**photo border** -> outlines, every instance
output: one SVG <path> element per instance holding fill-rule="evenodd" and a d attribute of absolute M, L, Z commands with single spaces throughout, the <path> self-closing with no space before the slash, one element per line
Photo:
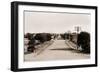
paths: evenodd
<path fill-rule="evenodd" d="M 26 71 L 39 70 L 43 70 L 58 69 L 73 68 L 89 67 L 96 67 L 97 65 L 97 43 L 98 45 L 97 40 L 97 33 L 98 35 L 97 28 L 97 6 L 89 6 L 77 5 L 73 5 L 61 4 L 57 4 L 43 3 L 29 2 L 23 2 L 13 1 L 15 2 L 11 2 L 11 70 L 16 72 L 17 71 Z M 77 8 L 90 9 L 94 9 L 95 11 L 95 64 L 78 65 L 66 66 L 67 65 L 63 66 L 58 66 L 46 67 L 32 68 L 18 68 L 18 6 L 21 5 L 28 5 L 39 6 L 43 6 L 58 7 L 63 7 L 67 8 L 65 7 L 72 8 Z"/>

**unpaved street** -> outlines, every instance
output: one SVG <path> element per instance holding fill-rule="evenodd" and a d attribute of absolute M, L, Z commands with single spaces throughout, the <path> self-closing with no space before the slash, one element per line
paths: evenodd
<path fill-rule="evenodd" d="M 73 60 L 78 59 L 89 59 L 90 57 L 90 55 L 89 54 L 85 54 L 79 53 L 72 49 L 70 47 L 68 43 L 69 42 L 65 43 L 65 40 L 54 40 L 53 44 L 49 46 L 46 48 L 45 49 L 44 51 L 43 51 L 39 54 L 35 56 L 33 55 L 34 53 L 29 54 L 25 54 L 25 58 L 24 56 L 25 59 L 23 60 L 28 61 L 38 61 L 51 60 L 71 60 L 75 59 Z"/>

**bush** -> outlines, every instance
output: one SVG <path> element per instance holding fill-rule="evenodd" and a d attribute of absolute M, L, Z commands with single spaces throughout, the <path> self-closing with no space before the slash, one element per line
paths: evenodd
<path fill-rule="evenodd" d="M 82 52 L 89 53 L 90 53 L 90 34 L 87 32 L 81 32 L 78 36 L 78 41 L 77 39 L 78 46 L 81 46 L 82 48 Z"/>

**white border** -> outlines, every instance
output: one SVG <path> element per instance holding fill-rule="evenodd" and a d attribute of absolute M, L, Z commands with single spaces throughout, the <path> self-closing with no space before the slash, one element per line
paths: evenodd
<path fill-rule="evenodd" d="M 19 5 L 18 8 L 18 22 L 19 20 L 18 25 L 18 36 L 19 34 L 18 39 L 19 37 L 18 42 L 19 40 L 18 45 L 19 45 L 18 48 L 18 68 L 28 68 L 43 67 L 58 66 L 66 66 L 64 65 L 68 66 L 73 65 L 78 65 L 91 64 L 95 64 L 95 10 L 91 9 L 85 9 L 71 8 L 66 8 L 54 7 L 40 6 L 31 6 L 23 5 Z M 23 36 L 24 32 L 23 19 L 23 11 L 25 10 L 40 11 L 46 11 L 61 12 L 66 12 L 70 11 L 68 12 L 79 13 L 90 13 L 91 15 L 91 28 L 90 26 L 91 30 L 91 57 L 90 59 L 82 60 L 68 60 L 54 61 L 50 61 L 36 62 L 24 62 L 24 49 L 23 51 L 24 45 L 23 46 L 24 37 L 23 39 L 24 35 Z"/>

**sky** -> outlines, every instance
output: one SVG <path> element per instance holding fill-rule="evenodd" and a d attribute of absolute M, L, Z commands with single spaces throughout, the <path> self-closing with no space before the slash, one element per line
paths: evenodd
<path fill-rule="evenodd" d="M 80 31 L 83 31 L 90 32 L 90 27 L 91 23 L 90 18 L 91 15 L 90 14 L 86 14 L 72 13 L 56 13 L 52 12 L 54 13 L 50 12 L 37 12 L 29 11 L 25 11 L 24 14 L 25 15 L 24 18 L 25 16 L 24 21 L 24 27 L 25 27 L 24 29 L 25 33 L 64 33 L 69 31 L 74 32 L 75 32 L 75 27 L 79 26 L 81 29 Z"/>

